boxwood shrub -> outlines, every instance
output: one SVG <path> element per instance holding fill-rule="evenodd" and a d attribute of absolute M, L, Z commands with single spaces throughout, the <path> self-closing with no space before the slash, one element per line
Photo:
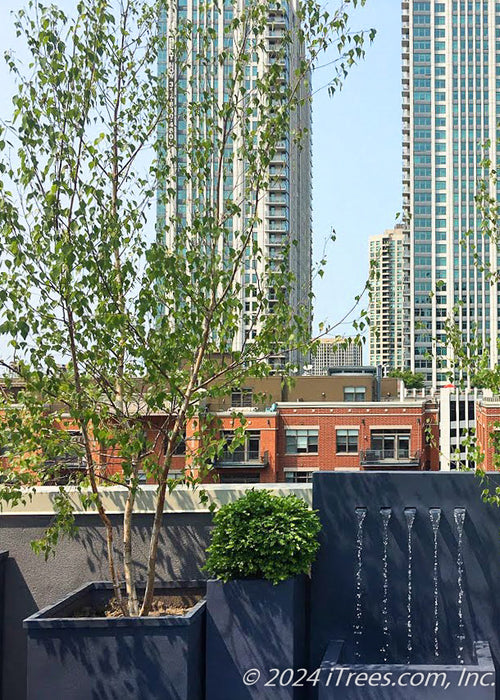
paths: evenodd
<path fill-rule="evenodd" d="M 226 581 L 244 578 L 260 578 L 270 580 L 275 584 L 298 574 L 308 573 L 319 546 L 317 536 L 321 527 L 317 512 L 310 510 L 304 500 L 293 495 L 277 496 L 266 490 L 250 489 L 244 496 L 233 502 L 222 506 L 215 514 L 211 542 L 207 550 L 208 558 L 204 568 L 214 577 Z"/>

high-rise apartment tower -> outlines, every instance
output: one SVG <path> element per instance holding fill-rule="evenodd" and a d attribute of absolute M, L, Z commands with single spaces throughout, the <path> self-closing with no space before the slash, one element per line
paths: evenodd
<path fill-rule="evenodd" d="M 488 0 L 402 0 L 403 123 L 403 177 L 404 211 L 407 216 L 410 265 L 409 365 L 412 370 L 423 373 L 428 384 L 439 386 L 447 381 L 446 371 L 452 357 L 444 332 L 446 318 L 454 318 L 464 342 L 477 337 L 488 347 L 492 362 L 497 363 L 498 301 L 497 287 L 489 282 L 474 262 L 474 252 L 495 271 L 497 263 L 496 251 L 490 252 L 489 240 L 481 235 L 481 217 L 475 202 L 478 178 L 482 176 L 481 162 L 485 156 L 497 164 L 497 126 L 500 114 L 500 3 Z"/>
<path fill-rule="evenodd" d="M 239 350 L 245 342 L 251 342 L 257 331 L 252 315 L 256 305 L 252 298 L 252 285 L 261 279 L 266 259 L 279 262 L 287 245 L 289 268 L 294 277 L 290 299 L 291 306 L 297 310 L 302 303 L 310 323 L 311 311 L 309 297 L 311 286 L 311 160 L 310 137 L 304 138 L 299 146 L 294 138 L 299 131 L 310 133 L 311 107 L 309 98 L 311 89 L 304 85 L 302 89 L 306 99 L 291 116 L 289 134 L 279 145 L 269 165 L 269 188 L 259 197 L 257 215 L 260 221 L 252 233 L 264 255 L 253 258 L 249 252 L 242 277 L 241 299 L 243 312 L 233 350 Z M 160 29 L 167 37 L 167 45 L 159 57 L 159 72 L 166 72 L 168 97 L 171 102 L 171 116 L 161 135 L 166 140 L 166 155 L 175 154 L 178 169 L 185 167 L 189 156 L 182 147 L 186 142 L 187 124 L 187 103 L 203 101 L 207 88 L 221 103 L 231 98 L 228 80 L 232 73 L 232 65 L 224 60 L 219 61 L 220 51 L 231 48 L 234 37 L 228 29 L 236 14 L 244 9 L 246 0 L 225 1 L 219 10 L 200 0 L 178 0 L 169 5 L 160 20 Z M 269 22 L 264 38 L 265 48 L 249 52 L 249 60 L 244 70 L 247 95 L 251 95 L 263 71 L 280 49 L 283 35 L 297 25 L 297 2 L 291 0 L 279 3 L 269 3 Z M 191 42 L 183 59 L 185 68 L 174 64 L 175 58 L 169 47 L 175 45 L 169 38 L 175 35 L 181 21 L 192 23 L 190 31 L 195 38 L 198 24 L 205 30 L 209 25 L 212 30 L 213 65 L 210 70 L 197 59 L 199 49 L 195 40 Z M 165 204 L 160 195 L 157 210 L 159 223 L 177 219 L 189 225 L 197 201 L 189 178 L 181 176 L 177 178 L 176 196 Z M 224 153 L 225 180 L 223 197 L 232 196 L 245 180 L 246 163 L 237 155 L 238 137 L 227 143 Z M 279 58 L 284 81 L 294 81 L 299 64 L 303 57 L 296 30 L 292 35 L 298 39 L 287 46 L 286 55 Z M 167 237 L 175 235 L 175 227 L 167 226 Z M 241 228 L 242 224 L 235 215 L 232 226 Z M 207 190 L 215 187 L 215 182 L 205 182 Z M 291 357 L 292 361 L 299 361 L 299 355 L 296 351 Z"/>
<path fill-rule="evenodd" d="M 369 238 L 369 255 L 373 273 L 369 310 L 370 324 L 369 361 L 371 366 L 381 365 L 386 369 L 403 369 L 406 365 L 404 347 L 405 320 L 407 311 L 407 298 L 405 294 L 405 278 L 409 270 L 407 239 L 401 226 Z"/>

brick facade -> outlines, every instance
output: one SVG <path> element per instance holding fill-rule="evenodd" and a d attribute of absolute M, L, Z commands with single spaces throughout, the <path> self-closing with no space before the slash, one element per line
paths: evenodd
<path fill-rule="evenodd" d="M 495 469 L 495 450 L 494 441 L 492 436 L 500 430 L 500 401 L 492 401 L 484 400 L 478 402 L 476 406 L 476 433 L 478 446 L 484 457 L 483 463 L 478 466 L 485 470 L 490 471 Z"/>
<path fill-rule="evenodd" d="M 437 404 L 431 401 L 419 400 L 394 403 L 383 402 L 367 403 L 278 403 L 274 412 L 248 413 L 246 417 L 246 430 L 260 432 L 260 464 L 243 463 L 236 468 L 220 464 L 216 465 L 216 473 L 220 479 L 236 479 L 243 476 L 256 478 L 263 483 L 286 481 L 287 472 L 311 472 L 317 470 L 348 469 L 363 470 L 362 457 L 371 449 L 372 431 L 409 435 L 409 460 L 402 459 L 396 464 L 390 461 L 381 461 L 376 468 L 383 469 L 406 468 L 434 470 L 439 469 L 439 430 Z M 287 452 L 287 431 L 312 430 L 311 436 L 317 434 L 317 448 L 310 452 Z M 337 451 L 337 434 L 339 430 L 357 431 L 357 448 L 355 452 Z M 239 423 L 230 414 L 219 415 L 222 430 L 233 430 Z"/>
<path fill-rule="evenodd" d="M 326 398 L 336 392 L 341 396 L 347 387 L 366 387 L 366 394 L 370 395 L 373 378 L 367 375 L 359 377 L 347 374 L 336 377 L 302 377 L 297 379 L 294 386 L 285 388 L 279 377 L 266 378 L 267 399 L 256 399 L 263 404 L 229 408 L 234 398 L 229 396 L 226 403 L 210 407 L 209 413 L 216 418 L 219 431 L 232 431 L 241 424 L 237 414 L 244 414 L 246 431 L 253 433 L 251 450 L 239 450 L 231 454 L 229 450 L 217 460 L 207 480 L 232 481 L 254 481 L 268 483 L 308 479 L 314 470 L 353 469 L 439 469 L 439 431 L 437 402 L 425 398 L 397 400 L 398 383 L 384 384 L 384 401 L 339 401 Z M 196 465 L 192 457 L 201 440 L 198 418 L 187 423 L 185 433 L 185 443 L 172 458 L 171 471 L 175 477 L 188 468 L 196 475 Z M 144 431 L 160 468 L 163 464 L 165 424 L 166 416 L 158 414 L 144 419 Z M 120 455 L 111 451 L 103 452 L 96 443 L 95 454 L 104 474 L 112 475 L 121 471 Z M 377 451 L 383 431 L 384 437 L 404 447 L 397 450 L 397 459 L 386 459 L 384 446 L 382 459 L 370 460 Z M 253 392 L 264 389 L 256 379 L 249 390 Z M 64 428 L 70 430 L 76 428 L 69 423 Z M 500 421 L 500 404 L 496 414 Z M 286 401 L 279 398 L 286 394 Z M 287 452 L 287 430 L 289 439 Z"/>
<path fill-rule="evenodd" d="M 335 469 L 361 469 L 361 455 L 371 448 L 371 434 L 373 430 L 407 430 L 410 435 L 410 455 L 420 453 L 419 468 L 438 469 L 438 450 L 436 446 L 438 441 L 437 409 L 433 403 L 417 402 L 397 405 L 385 403 L 363 404 L 299 405 L 288 405 L 282 404 L 278 406 L 279 416 L 278 447 L 277 461 L 279 466 L 277 472 L 278 480 L 283 480 L 285 470 L 290 469 L 330 470 Z M 286 431 L 300 426 L 318 427 L 318 454 L 286 454 Z M 358 448 L 356 452 L 337 451 L 337 430 L 352 430 L 358 433 Z M 435 441 L 430 441 L 427 437 L 429 430 L 425 428 L 427 421 Z M 379 468 L 387 468 L 382 463 Z"/>

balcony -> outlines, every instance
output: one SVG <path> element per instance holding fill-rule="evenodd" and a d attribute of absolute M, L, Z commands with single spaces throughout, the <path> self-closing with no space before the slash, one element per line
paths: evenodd
<path fill-rule="evenodd" d="M 236 449 L 233 453 L 225 452 L 219 459 L 215 461 L 214 466 L 217 469 L 231 469 L 250 468 L 263 469 L 269 467 L 269 454 L 267 450 L 261 454 L 259 450 L 243 449 Z"/>
<path fill-rule="evenodd" d="M 288 24 L 288 17 L 285 13 L 275 14 L 270 15 L 268 21 L 269 21 L 268 36 L 276 36 L 271 32 L 274 30 L 279 30 L 286 31 Z"/>
<path fill-rule="evenodd" d="M 280 28 L 268 27 L 265 32 L 265 38 L 273 40 L 274 39 L 280 39 L 284 38 L 285 34 L 284 30 Z M 282 26 L 285 24 L 282 22 L 278 23 Z M 277 22 L 275 19 L 275 25 Z"/>
<path fill-rule="evenodd" d="M 399 449 L 371 450 L 360 451 L 360 463 L 364 470 L 417 470 L 421 469 L 421 452 L 417 451 L 412 456 L 408 451 Z"/>
<path fill-rule="evenodd" d="M 48 486 L 53 485 L 66 485 L 77 482 L 80 479 L 85 476 L 87 465 L 85 458 L 75 453 L 67 453 L 53 459 L 48 459 L 45 461 L 46 473 L 46 479 L 44 484 Z"/>

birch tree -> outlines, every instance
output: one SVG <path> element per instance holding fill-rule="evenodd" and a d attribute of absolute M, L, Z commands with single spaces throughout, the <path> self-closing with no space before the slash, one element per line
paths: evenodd
<path fill-rule="evenodd" d="M 269 357 L 279 357 L 285 373 L 290 350 L 308 351 L 310 290 L 305 288 L 299 305 L 288 303 L 294 281 L 287 263 L 296 241 L 285 241 L 280 256 L 271 259 L 253 234 L 261 222 L 258 206 L 273 176 L 269 165 L 284 139 L 291 138 L 297 146 L 311 137 L 305 128 L 290 134 L 291 117 L 298 109 L 310 109 L 310 76 L 328 48 L 333 47 L 338 57 L 331 67 L 330 91 L 338 90 L 350 67 L 364 56 L 364 45 L 374 34 L 349 30 L 349 10 L 365 0 L 344 1 L 328 13 L 316 0 L 304 0 L 297 5 L 297 22 L 279 29 L 279 42 L 269 43 L 268 30 L 290 5 L 266 0 L 199 4 L 197 23 L 178 12 L 175 26 L 163 22 L 175 9 L 163 0 L 80 0 L 70 17 L 55 5 L 44 6 L 33 0 L 17 19 L 18 36 L 26 41 L 32 61 L 24 67 L 8 52 L 5 57 L 17 82 L 12 119 L 0 131 L 0 232 L 3 255 L 0 276 L 0 331 L 13 355 L 2 362 L 14 375 L 18 391 L 15 404 L 8 379 L 2 396 L 0 436 L 6 459 L 0 497 L 14 503 L 25 500 L 37 485 L 57 480 L 60 454 L 77 453 L 83 466 L 71 482 L 85 507 L 95 508 L 105 528 L 110 579 L 124 615 L 148 615 L 153 599 L 159 539 L 166 495 L 178 482 L 168 474 L 186 422 L 195 421 L 203 437 L 191 451 L 186 482 L 194 487 L 222 447 L 215 422 L 207 415 L 200 426 L 200 404 L 253 377 L 270 373 Z M 132 544 L 133 515 L 142 471 L 157 485 L 143 599 L 138 596 Z M 48 556 L 61 536 L 74 533 L 75 517 L 69 489 L 59 488 L 55 519 L 35 548 Z M 121 545 L 103 502 L 102 487 L 119 484 L 127 489 Z M 252 285 L 251 336 L 234 349 L 241 317 L 249 313 L 241 291 L 244 283 Z M 183 140 L 176 136 L 176 151 L 166 147 L 170 129 L 180 126 L 173 111 L 172 88 L 184 106 Z M 189 183 L 190 215 L 185 217 L 177 199 L 181 184 Z M 293 72 L 284 80 L 283 68 L 298 45 L 302 54 Z M 231 182 L 234 158 L 244 163 L 244 183 Z M 259 55 L 259 74 L 249 87 L 247 69 L 254 55 Z M 224 23 L 224 42 L 218 41 L 215 25 Z M 195 93 L 191 75 L 205 76 Z M 166 57 L 166 71 L 157 70 L 158 57 Z M 111 455 L 119 470 L 106 468 Z M 224 96 L 219 89 L 221 74 L 226 82 Z"/>

